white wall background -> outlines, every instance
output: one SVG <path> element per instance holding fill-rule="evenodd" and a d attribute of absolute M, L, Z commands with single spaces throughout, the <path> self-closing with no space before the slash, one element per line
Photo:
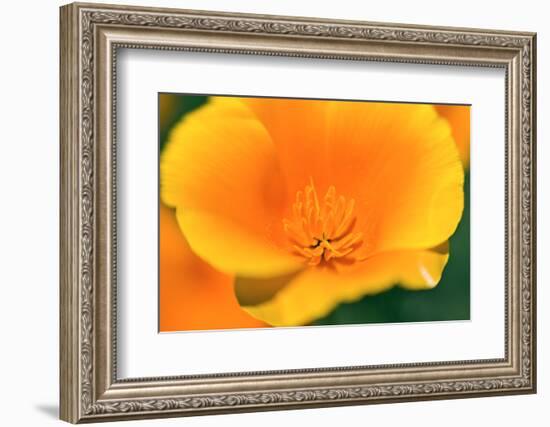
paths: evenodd
<path fill-rule="evenodd" d="M 0 330 L 2 343 L 0 353 L 0 393 L 2 425 L 44 426 L 62 424 L 57 419 L 58 385 L 58 208 L 58 8 L 62 3 L 56 0 L 8 2 L 2 8 L 1 38 L 2 62 L 0 69 L 0 228 Z M 550 279 L 550 268 L 545 261 L 550 255 L 550 241 L 543 238 L 550 233 L 550 194 L 547 189 L 550 178 L 550 150 L 544 142 L 549 138 L 550 127 L 544 119 L 550 115 L 550 94 L 546 78 L 550 73 L 550 34 L 543 3 L 535 0 L 486 2 L 463 0 L 459 2 L 413 1 L 362 2 L 355 0 L 322 1 L 276 0 L 265 1 L 239 0 L 133 0 L 132 4 L 302 16 L 534 31 L 538 31 L 538 166 L 538 249 L 539 253 L 538 288 L 539 315 L 538 324 L 539 394 L 533 395 L 292 411 L 273 412 L 152 421 L 128 422 L 125 426 L 169 425 L 210 426 L 238 424 L 242 426 L 273 425 L 398 425 L 402 423 L 419 426 L 544 425 L 550 403 L 550 377 L 549 372 L 550 338 L 547 331 L 550 321 L 550 292 L 545 286 Z"/>

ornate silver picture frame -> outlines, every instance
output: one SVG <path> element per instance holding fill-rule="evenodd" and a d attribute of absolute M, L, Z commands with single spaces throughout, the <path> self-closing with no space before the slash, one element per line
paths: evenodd
<path fill-rule="evenodd" d="M 528 393 L 536 392 L 536 222 L 535 141 L 536 35 L 531 33 L 359 22 L 75 3 L 61 7 L 60 120 L 61 149 L 60 290 L 60 417 L 71 423 L 300 408 Z M 502 68 L 506 77 L 502 95 L 505 99 L 505 177 L 505 256 L 504 358 L 495 359 L 320 368 L 165 377 L 121 379 L 117 376 L 117 338 L 116 131 L 116 72 L 117 50 L 124 48 L 311 58 Z"/>

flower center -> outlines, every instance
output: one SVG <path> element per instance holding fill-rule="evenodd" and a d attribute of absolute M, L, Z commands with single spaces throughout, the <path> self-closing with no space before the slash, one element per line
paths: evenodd
<path fill-rule="evenodd" d="M 292 219 L 283 219 L 284 229 L 296 252 L 307 260 L 309 265 L 313 266 L 335 259 L 354 261 L 349 255 L 362 244 L 362 233 L 353 231 L 355 223 L 354 209 L 355 201 L 351 199 L 347 200 L 342 196 L 337 196 L 335 186 L 330 186 L 320 203 L 312 178 L 303 191 L 297 191 L 296 200 L 292 209 Z"/>

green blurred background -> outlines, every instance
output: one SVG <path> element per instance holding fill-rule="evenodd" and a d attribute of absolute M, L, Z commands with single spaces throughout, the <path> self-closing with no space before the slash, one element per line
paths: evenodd
<path fill-rule="evenodd" d="M 469 171 L 467 169 L 464 183 L 465 198 L 464 213 L 456 231 L 450 240 L 450 257 L 440 282 L 434 289 L 421 291 L 410 291 L 397 286 L 390 290 L 377 295 L 366 296 L 357 302 L 342 304 L 325 317 L 317 320 L 313 324 L 318 325 L 384 323 L 427 321 L 470 320 L 470 202 Z M 171 127 L 188 113 L 198 108 L 206 102 L 209 97 L 193 95 L 159 94 L 159 133 L 160 151 L 164 148 Z"/>

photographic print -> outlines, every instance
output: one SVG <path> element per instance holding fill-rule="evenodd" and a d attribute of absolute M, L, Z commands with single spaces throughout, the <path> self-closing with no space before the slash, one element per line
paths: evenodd
<path fill-rule="evenodd" d="M 470 317 L 469 256 L 469 179 L 470 106 L 464 105 L 439 105 L 410 103 L 159 94 L 160 186 L 159 216 L 160 254 L 159 332 L 404 322 L 466 320 Z"/>
<path fill-rule="evenodd" d="M 143 7 L 73 3 L 60 9 L 60 311 L 60 419 L 74 423 L 203 415 L 537 393 L 536 282 L 536 34 L 532 32 L 445 27 Z"/>

